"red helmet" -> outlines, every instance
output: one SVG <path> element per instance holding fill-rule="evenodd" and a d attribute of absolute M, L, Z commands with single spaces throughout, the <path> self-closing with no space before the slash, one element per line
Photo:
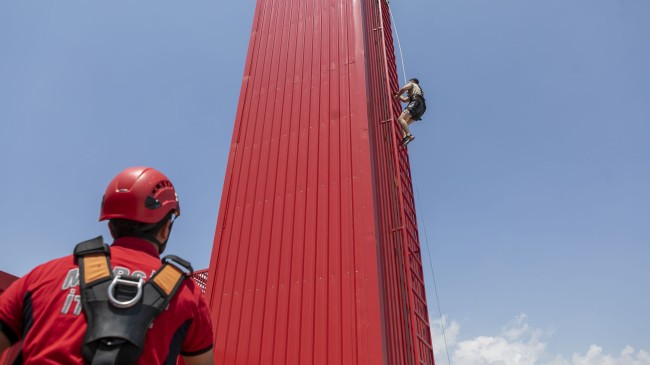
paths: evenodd
<path fill-rule="evenodd" d="M 161 221 L 172 210 L 178 217 L 181 213 L 177 195 L 173 186 L 167 177 L 155 169 L 147 167 L 131 167 L 120 172 L 109 184 L 103 197 L 99 221 L 115 218 L 127 219 L 133 221 L 152 224 Z"/>

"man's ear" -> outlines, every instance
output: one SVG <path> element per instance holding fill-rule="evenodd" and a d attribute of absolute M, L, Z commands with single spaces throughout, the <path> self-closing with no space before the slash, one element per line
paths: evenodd
<path fill-rule="evenodd" d="M 159 241 L 160 242 L 166 242 L 169 238 L 170 232 L 171 232 L 170 228 L 172 223 L 172 219 L 167 219 L 165 223 L 162 227 L 158 232 L 156 236 L 156 237 Z"/>
<path fill-rule="evenodd" d="M 116 234 L 114 233 L 114 229 L 113 224 L 109 219 L 108 226 L 109 230 L 113 239 L 116 239 Z"/>

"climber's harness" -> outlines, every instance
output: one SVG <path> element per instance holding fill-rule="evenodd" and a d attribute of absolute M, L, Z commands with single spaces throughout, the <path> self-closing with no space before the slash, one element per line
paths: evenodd
<path fill-rule="evenodd" d="M 415 94 L 413 93 L 409 95 L 409 103 L 419 100 L 426 102 L 426 99 L 424 98 L 424 94 L 422 89 L 420 85 L 419 87 L 419 84 L 413 84 L 418 87 L 420 91 L 420 94 Z"/>
<path fill-rule="evenodd" d="M 82 352 L 84 358 L 90 365 L 136 364 L 144 346 L 146 333 L 155 318 L 167 307 L 186 277 L 194 273 L 190 263 L 176 256 L 169 255 L 162 258 L 162 265 L 152 277 L 145 281 L 141 276 L 121 275 L 114 275 L 111 267 L 109 246 L 103 242 L 103 237 L 98 237 L 78 244 L 74 250 L 74 256 L 79 268 L 79 281 L 82 303 L 87 322 L 87 328 L 84 338 Z"/>

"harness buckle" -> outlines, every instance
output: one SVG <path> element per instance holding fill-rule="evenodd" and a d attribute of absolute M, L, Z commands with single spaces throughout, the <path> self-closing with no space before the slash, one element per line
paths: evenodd
<path fill-rule="evenodd" d="M 128 276 L 124 275 L 116 275 L 112 281 L 108 288 L 108 295 L 109 303 L 116 307 L 121 309 L 128 308 L 132 306 L 138 302 L 142 296 L 142 289 L 145 282 L 141 277 Z M 137 291 L 135 295 L 131 300 L 121 301 L 114 297 L 114 291 L 115 287 L 117 284 L 137 288 Z M 137 279 L 137 282 L 134 280 Z"/>

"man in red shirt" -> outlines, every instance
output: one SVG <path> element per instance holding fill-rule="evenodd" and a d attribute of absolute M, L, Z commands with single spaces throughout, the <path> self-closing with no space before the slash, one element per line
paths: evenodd
<path fill-rule="evenodd" d="M 0 355 L 12 344 L 23 339 L 22 356 L 23 364 L 83 364 L 82 347 L 87 326 L 86 315 L 83 311 L 79 285 L 79 269 L 74 256 L 70 255 L 41 265 L 11 285 L 0 297 Z M 110 248 L 110 266 L 115 275 L 124 274 L 149 279 L 161 266 L 160 255 L 164 249 L 170 234 L 174 218 L 180 215 L 180 208 L 174 187 L 164 175 L 152 168 L 135 167 L 124 170 L 111 181 L 102 202 L 100 220 L 107 220 L 114 241 Z M 178 356 L 182 355 L 186 365 L 213 365 L 213 338 L 208 311 L 199 287 L 191 280 L 185 279 L 165 310 L 156 318 L 147 330 L 143 349 L 137 364 L 176 364 Z"/>

